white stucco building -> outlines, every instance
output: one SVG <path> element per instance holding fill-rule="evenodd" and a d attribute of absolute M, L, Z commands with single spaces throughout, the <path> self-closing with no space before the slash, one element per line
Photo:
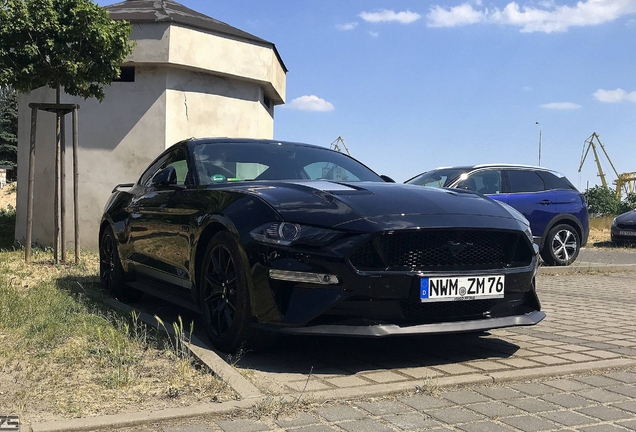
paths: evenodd
<path fill-rule="evenodd" d="M 79 212 L 82 249 L 97 250 L 99 221 L 104 204 L 115 184 L 136 181 L 143 170 L 159 153 L 177 141 L 191 137 L 228 137 L 273 138 L 274 107 L 285 102 L 286 69 L 274 44 L 192 10 L 170 0 L 128 0 L 107 7 L 113 19 L 131 21 L 133 30 L 132 38 L 138 44 L 123 66 L 121 80 L 106 88 L 106 97 L 103 103 L 62 95 L 62 104 L 79 104 Z M 38 115 L 33 220 L 33 242 L 42 245 L 52 245 L 54 240 L 54 221 L 55 115 L 40 111 Z M 42 88 L 19 97 L 19 128 L 18 183 L 16 239 L 23 242 L 26 235 L 27 185 L 31 111 L 28 103 L 54 103 L 55 97 L 54 89 Z M 65 223 L 67 247 L 72 247 L 73 230 L 72 191 L 72 130 L 71 115 L 66 115 L 66 184 L 67 208 Z"/>

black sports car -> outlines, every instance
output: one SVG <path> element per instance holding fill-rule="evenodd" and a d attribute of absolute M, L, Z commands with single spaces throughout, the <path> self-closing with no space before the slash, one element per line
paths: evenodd
<path fill-rule="evenodd" d="M 612 241 L 619 244 L 628 243 L 636 243 L 636 210 L 632 210 L 618 216 L 613 220 L 610 231 Z"/>
<path fill-rule="evenodd" d="M 192 139 L 173 145 L 155 160 L 135 184 L 118 185 L 106 205 L 100 227 L 100 269 L 103 285 L 117 297 L 135 299 L 144 291 L 200 311 L 212 342 L 221 350 L 234 351 L 242 344 L 257 345 L 274 332 L 305 334 L 368 336 L 479 331 L 510 326 L 536 324 L 545 317 L 535 291 L 537 252 L 527 220 L 513 208 L 469 191 L 393 184 L 349 156 L 318 146 L 262 140 Z"/>

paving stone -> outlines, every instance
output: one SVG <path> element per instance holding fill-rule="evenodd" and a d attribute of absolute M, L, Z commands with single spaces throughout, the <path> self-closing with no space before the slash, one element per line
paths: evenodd
<path fill-rule="evenodd" d="M 630 418 L 633 418 L 633 414 L 616 408 L 605 406 L 593 406 L 579 409 L 575 410 L 586 415 L 594 417 L 604 421 L 611 421 L 622 420 Z"/>
<path fill-rule="evenodd" d="M 468 367 L 461 364 L 451 363 L 450 364 L 436 365 L 435 368 L 441 370 L 441 371 L 451 375 L 458 375 L 478 372 L 478 370 L 474 368 Z"/>
<path fill-rule="evenodd" d="M 576 391 L 585 389 L 589 388 L 589 385 L 574 380 L 568 379 L 556 379 L 554 380 L 544 381 L 545 384 L 567 392 Z"/>
<path fill-rule="evenodd" d="M 452 425 L 460 423 L 465 423 L 484 419 L 484 417 L 461 407 L 454 407 L 450 408 L 443 408 L 429 411 L 427 414 L 440 421 L 447 424 Z"/>
<path fill-rule="evenodd" d="M 635 420 L 631 420 L 622 422 L 617 422 L 616 424 L 626 428 L 630 430 L 636 431 L 636 418 Z"/>
<path fill-rule="evenodd" d="M 504 387 L 481 387 L 474 390 L 495 400 L 506 400 L 518 398 L 526 397 L 526 395 L 522 393 L 512 389 Z"/>
<path fill-rule="evenodd" d="M 284 418 L 280 418 L 276 421 L 277 425 L 284 428 L 288 428 L 304 426 L 315 424 L 320 422 L 316 417 L 311 415 L 308 413 L 303 412 L 298 414 Z"/>
<path fill-rule="evenodd" d="M 598 388 L 589 390 L 576 392 L 577 395 L 602 403 L 607 403 L 624 401 L 627 398 L 624 396 L 604 389 Z"/>
<path fill-rule="evenodd" d="M 535 362 L 528 359 L 522 358 L 512 358 L 508 359 L 503 359 L 498 361 L 504 364 L 510 366 L 514 368 L 529 368 L 542 366 L 541 363 Z"/>
<path fill-rule="evenodd" d="M 468 432 L 510 432 L 514 430 L 510 428 L 490 421 L 481 421 L 483 422 L 469 423 L 470 424 L 455 426 L 459 429 Z"/>
<path fill-rule="evenodd" d="M 427 412 L 430 409 L 446 407 L 452 404 L 448 401 L 443 399 L 437 398 L 427 395 L 418 395 L 409 397 L 400 399 L 400 403 L 401 402 L 419 411 Z"/>
<path fill-rule="evenodd" d="M 519 416 L 517 417 L 509 417 L 500 419 L 500 421 L 511 426 L 516 428 L 524 432 L 536 432 L 550 430 L 557 428 L 557 424 L 545 419 L 537 417 L 529 416 Z"/>
<path fill-rule="evenodd" d="M 163 432 L 214 432 L 214 429 L 210 428 L 210 426 L 202 424 L 196 424 L 198 425 L 177 426 L 175 427 L 163 428 Z"/>
<path fill-rule="evenodd" d="M 332 407 L 320 408 L 316 410 L 317 413 L 329 421 L 336 422 L 348 420 L 353 420 L 360 419 L 365 417 L 364 413 L 351 407 L 344 405 L 338 405 Z"/>
<path fill-rule="evenodd" d="M 215 423 L 225 432 L 250 432 L 267 431 L 271 429 L 264 424 L 260 422 L 249 420 L 234 420 L 230 421 L 219 421 Z"/>
<path fill-rule="evenodd" d="M 540 399 L 550 402 L 564 408 L 571 408 L 582 407 L 589 406 L 595 403 L 580 396 L 564 393 L 558 393 L 560 394 L 548 395 L 542 396 Z"/>
<path fill-rule="evenodd" d="M 360 374 L 364 377 L 377 383 L 383 383 L 401 381 L 409 379 L 403 375 L 395 373 L 391 371 L 383 371 L 381 372 L 376 372 Z"/>
<path fill-rule="evenodd" d="M 541 355 L 543 356 L 539 356 L 531 357 L 532 360 L 539 363 L 550 366 L 551 365 L 556 365 L 569 363 L 571 361 L 559 357 L 547 355 Z"/>
<path fill-rule="evenodd" d="M 327 425 L 309 425 L 311 426 L 298 427 L 300 428 L 287 429 L 288 432 L 333 432 L 337 430 Z"/>
<path fill-rule="evenodd" d="M 603 350 L 592 350 L 590 351 L 586 351 L 585 354 L 599 358 L 604 359 L 609 359 L 619 357 L 621 357 L 617 354 L 609 351 Z"/>
<path fill-rule="evenodd" d="M 607 387 L 616 385 L 621 384 L 615 380 L 608 378 L 604 376 L 582 376 L 574 378 L 578 381 L 583 382 L 595 387 Z"/>
<path fill-rule="evenodd" d="M 351 376 L 338 377 L 326 379 L 324 380 L 334 386 L 342 388 L 359 386 L 368 385 L 370 382 L 359 377 L 354 375 L 349 375 Z"/>
<path fill-rule="evenodd" d="M 372 419 L 365 419 L 363 420 L 359 420 L 347 422 L 340 423 L 338 426 L 344 429 L 349 432 L 393 432 L 392 428 L 377 421 Z"/>
<path fill-rule="evenodd" d="M 430 418 L 419 413 L 402 413 L 400 414 L 390 415 L 382 418 L 386 421 L 394 425 L 403 430 L 409 431 L 412 430 L 429 430 L 440 425 L 440 423 Z"/>
<path fill-rule="evenodd" d="M 626 372 L 620 371 L 622 372 L 618 372 L 607 374 L 606 376 L 612 379 L 620 381 L 625 383 L 632 384 L 636 384 L 636 373 L 632 372 Z"/>
<path fill-rule="evenodd" d="M 555 411 L 551 412 L 539 413 L 540 416 L 565 426 L 577 426 L 594 423 L 595 420 L 582 414 L 570 411 Z"/>
<path fill-rule="evenodd" d="M 404 405 L 400 403 L 391 401 L 376 401 L 374 402 L 363 402 L 357 403 L 357 406 L 374 415 L 381 416 L 389 414 L 394 414 L 408 412 L 411 410 Z"/>
<path fill-rule="evenodd" d="M 467 408 L 485 416 L 491 418 L 517 415 L 521 415 L 525 414 L 525 412 L 517 408 L 511 406 L 499 401 L 490 401 L 485 403 L 470 404 Z"/>
<path fill-rule="evenodd" d="M 560 407 L 558 406 L 540 399 L 532 398 L 526 398 L 522 399 L 517 399 L 506 402 L 513 406 L 523 410 L 531 413 L 535 413 L 558 410 Z"/>
<path fill-rule="evenodd" d="M 434 378 L 445 375 L 441 371 L 434 369 L 430 367 L 417 367 L 415 368 L 406 368 L 398 369 L 398 372 L 400 372 L 415 378 Z"/>
<path fill-rule="evenodd" d="M 582 427 L 578 429 L 581 432 L 624 432 L 624 429 L 610 424 L 602 424 L 600 425 L 596 425 L 592 426 Z"/>
<path fill-rule="evenodd" d="M 480 394 L 474 391 L 454 391 L 452 392 L 444 392 L 440 396 L 451 401 L 457 404 L 468 404 L 473 403 L 484 402 L 489 399 Z"/>
<path fill-rule="evenodd" d="M 617 403 L 612 405 L 623 410 L 628 411 L 634 413 L 636 413 L 636 401 L 626 401 L 628 402 Z"/>
<path fill-rule="evenodd" d="M 526 394 L 534 396 L 538 396 L 555 393 L 556 391 L 555 389 L 549 386 L 539 383 L 516 383 L 509 386 L 515 389 Z"/>
<path fill-rule="evenodd" d="M 607 390 L 612 392 L 622 394 L 620 395 L 628 396 L 632 398 L 636 398 L 636 385 L 622 385 L 624 386 L 620 386 L 607 388 Z"/>
<path fill-rule="evenodd" d="M 311 381 L 304 380 L 306 381 L 288 382 L 286 387 L 289 387 L 292 391 L 297 392 L 308 391 L 306 392 L 312 391 L 316 391 L 323 390 L 331 388 L 330 386 L 317 380 L 309 380 Z"/>
<path fill-rule="evenodd" d="M 513 367 L 499 362 L 486 360 L 481 361 L 471 362 L 468 363 L 470 367 L 473 367 L 480 370 L 485 371 L 494 371 L 511 369 Z"/>

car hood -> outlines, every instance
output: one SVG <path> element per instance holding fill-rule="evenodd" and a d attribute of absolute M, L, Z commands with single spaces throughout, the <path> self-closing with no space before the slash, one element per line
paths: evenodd
<path fill-rule="evenodd" d="M 402 229 L 439 226 L 465 226 L 510 229 L 520 229 L 520 224 L 527 226 L 527 221 L 512 213 L 498 202 L 469 191 L 439 188 L 428 188 L 410 185 L 374 182 L 358 182 L 354 183 L 321 181 L 278 181 L 274 182 L 256 182 L 240 187 L 245 192 L 256 195 L 271 205 L 285 220 L 297 223 L 365 231 L 383 229 Z"/>
<path fill-rule="evenodd" d="M 636 227 L 636 210 L 633 210 L 626 213 L 620 215 L 616 217 L 615 221 L 617 222 L 615 223 L 620 223 L 622 225 L 631 225 L 635 227 Z"/>

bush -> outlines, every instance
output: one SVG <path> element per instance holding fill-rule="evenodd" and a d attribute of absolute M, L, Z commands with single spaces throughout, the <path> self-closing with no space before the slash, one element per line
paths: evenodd
<path fill-rule="evenodd" d="M 616 196 L 615 190 L 609 188 L 605 188 L 601 186 L 596 186 L 586 190 L 585 195 L 588 206 L 588 213 L 593 217 L 599 217 L 607 215 L 616 215 L 624 213 L 628 211 L 636 209 L 636 193 L 630 193 L 621 201 Z"/>
<path fill-rule="evenodd" d="M 12 206 L 8 206 L 8 207 L 4 209 L 0 209 L 0 249 L 10 249 L 14 244 L 16 214 L 15 210 Z"/>
<path fill-rule="evenodd" d="M 606 215 L 613 215 L 618 214 L 620 202 L 616 197 L 614 190 L 600 186 L 595 186 L 585 191 L 585 195 L 588 206 L 588 213 L 592 216 L 596 217 Z"/>

